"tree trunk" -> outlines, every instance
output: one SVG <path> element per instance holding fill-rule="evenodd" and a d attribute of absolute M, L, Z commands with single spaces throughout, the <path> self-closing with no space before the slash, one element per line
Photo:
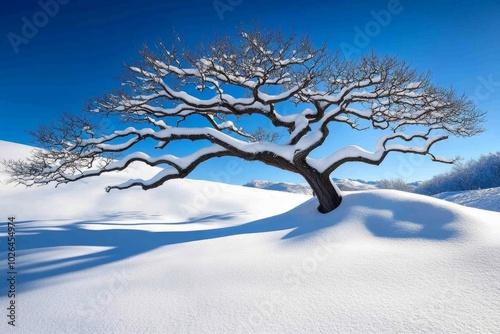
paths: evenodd
<path fill-rule="evenodd" d="M 313 191 L 319 202 L 318 211 L 322 213 L 327 213 L 332 211 L 340 205 L 342 200 L 342 196 L 338 187 L 334 186 L 333 182 L 328 175 L 321 174 L 315 170 L 308 169 L 307 173 L 303 173 L 302 175 L 306 180 L 311 187 Z"/>

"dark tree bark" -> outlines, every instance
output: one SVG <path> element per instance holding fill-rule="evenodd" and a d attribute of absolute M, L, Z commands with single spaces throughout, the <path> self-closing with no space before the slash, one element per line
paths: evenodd
<path fill-rule="evenodd" d="M 451 135 L 467 137 L 481 132 L 484 115 L 467 96 L 431 84 L 429 73 L 420 74 L 395 57 L 380 57 L 372 52 L 355 61 L 343 59 L 339 53 L 330 53 L 326 45 L 317 49 L 307 37 L 287 36 L 275 31 L 265 32 L 253 31 L 217 39 L 207 44 L 202 43 L 190 51 L 183 46 L 180 38 L 174 38 L 171 47 L 161 43 L 156 51 L 145 48 L 141 54 L 144 60 L 136 66 L 127 65 L 128 73 L 118 91 L 90 100 L 87 108 L 91 115 L 114 116 L 128 124 L 126 128 L 108 133 L 104 129 L 81 117 L 64 116 L 58 126 L 44 126 L 33 133 L 41 148 L 27 160 L 3 162 L 15 182 L 27 185 L 71 182 L 109 172 L 124 170 L 133 162 L 165 167 L 149 180 L 134 179 L 105 189 L 125 189 L 138 186 L 150 190 L 172 179 L 184 178 L 204 161 L 228 155 L 250 161 L 256 161 L 302 175 L 311 187 L 319 201 L 318 210 L 325 214 L 341 205 L 342 195 L 329 177 L 340 165 L 349 162 L 361 162 L 378 166 L 390 152 L 411 153 L 430 156 L 432 160 L 447 163 L 455 161 L 431 154 L 431 147 Z M 309 156 L 315 149 L 326 144 L 330 126 L 340 123 L 359 131 L 370 129 L 381 133 L 373 152 L 355 145 L 340 148 L 319 159 Z M 171 142 L 182 141 L 201 142 L 203 147 L 185 156 L 166 154 L 149 156 L 140 144 L 155 143 L 154 149 L 168 149 Z M 243 121 L 251 117 L 260 122 L 259 118 L 268 119 L 255 129 Z M 295 111 L 282 113 L 295 105 Z M 235 92 L 239 96 L 232 96 L 227 92 Z M 197 122 L 183 123 L 194 118 Z M 205 123 L 194 126 L 203 119 Z M 116 160 L 118 154 L 126 155 Z"/>
<path fill-rule="evenodd" d="M 308 183 L 312 189 L 314 194 L 317 198 L 319 202 L 318 211 L 322 213 L 327 213 L 332 211 L 340 205 L 342 201 L 342 196 L 340 191 L 337 187 L 333 185 L 332 181 L 327 173 L 320 173 L 314 169 L 309 167 L 301 171 L 301 174 L 305 179 Z"/>
<path fill-rule="evenodd" d="M 313 191 L 319 202 L 318 211 L 322 213 L 327 213 L 332 211 L 340 205 L 342 201 L 342 196 L 340 192 L 334 187 L 330 178 L 319 174 L 315 175 L 307 176 L 306 178 Z"/>

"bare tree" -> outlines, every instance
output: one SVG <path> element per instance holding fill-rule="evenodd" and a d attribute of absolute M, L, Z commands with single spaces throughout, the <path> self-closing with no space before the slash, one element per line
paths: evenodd
<path fill-rule="evenodd" d="M 330 212 L 341 204 L 341 192 L 330 179 L 330 174 L 345 162 L 362 162 L 378 166 L 390 152 L 412 153 L 431 156 L 432 160 L 449 163 L 453 161 L 432 154 L 430 150 L 434 143 L 447 139 L 449 135 L 471 136 L 481 131 L 482 115 L 471 101 L 451 89 L 442 89 L 431 84 L 429 74 L 419 74 L 404 62 L 392 57 L 381 57 L 373 52 L 355 61 L 343 59 L 339 53 L 331 52 L 325 46 L 315 47 L 307 37 L 289 36 L 278 33 L 241 32 L 236 38 L 226 37 L 216 39 L 193 50 L 184 49 L 179 38 L 170 46 L 160 43 L 154 51 L 146 48 L 141 52 L 142 62 L 136 66 L 128 66 L 122 90 L 91 101 L 87 111 L 107 116 L 117 115 L 135 125 L 108 134 L 103 133 L 84 118 L 67 116 L 60 126 L 42 128 L 32 133 L 43 148 L 26 161 L 8 161 L 4 163 L 14 180 L 25 185 L 55 183 L 60 184 L 127 168 L 132 162 L 139 161 L 151 166 L 170 165 L 150 180 L 134 180 L 108 187 L 106 191 L 139 186 L 146 190 L 157 187 L 171 179 L 184 178 L 203 162 L 216 157 L 231 156 L 250 161 L 257 160 L 269 165 L 302 175 L 312 188 L 319 201 L 318 210 L 323 213 Z M 382 132 L 373 152 L 354 145 L 342 148 L 321 159 L 310 158 L 311 152 L 325 143 L 333 123 L 343 123 L 358 131 L 371 129 Z M 140 142 L 157 141 L 156 149 L 165 149 L 170 142 L 182 140 L 201 141 L 210 144 L 187 156 L 164 155 L 155 158 L 141 151 L 131 152 Z M 204 120 L 204 126 L 193 125 L 190 119 Z M 112 155 L 121 152 L 125 155 L 118 159 Z M 284 112 L 285 107 L 289 110 L 292 105 L 295 112 Z"/>

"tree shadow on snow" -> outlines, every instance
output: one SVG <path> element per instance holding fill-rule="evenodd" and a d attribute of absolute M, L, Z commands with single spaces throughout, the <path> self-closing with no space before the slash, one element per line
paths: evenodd
<path fill-rule="evenodd" d="M 85 228 L 92 224 L 105 225 L 115 225 L 109 221 L 127 220 L 122 226 L 155 225 L 174 225 L 200 223 L 233 219 L 242 213 L 237 212 L 193 218 L 187 221 L 174 223 L 150 222 L 140 222 L 151 217 L 138 212 L 120 212 L 97 219 L 81 221 L 62 226 L 54 225 L 53 230 L 46 221 L 16 221 L 16 254 L 34 254 L 53 247 L 86 246 L 104 247 L 108 249 L 88 254 L 43 261 L 18 265 L 18 284 L 20 292 L 35 288 L 38 282 L 61 275 L 88 269 L 122 260 L 151 251 L 163 246 L 254 233 L 262 233 L 276 231 L 283 231 L 283 238 L 292 241 L 310 237 L 325 229 L 331 229 L 338 225 L 352 223 L 352 217 L 361 217 L 360 221 L 375 237 L 404 239 L 413 238 L 436 240 L 447 240 L 457 233 L 447 225 L 457 219 L 453 212 L 441 207 L 429 205 L 422 206 L 419 202 L 405 201 L 388 206 L 386 201 L 368 194 L 360 193 L 345 197 L 343 205 L 333 212 L 326 215 L 316 212 L 316 201 L 313 199 L 285 213 L 235 226 L 202 230 L 155 232 L 134 229 L 116 228 L 99 230 Z M 7 235 L 0 238 L 0 244 L 6 245 Z M 7 223 L 1 223 L 0 230 L 7 231 Z M 2 258 L 6 258 L 6 252 L 2 249 Z M 40 223 L 39 227 L 33 227 L 33 223 Z M 131 218 L 138 222 L 130 222 Z"/>

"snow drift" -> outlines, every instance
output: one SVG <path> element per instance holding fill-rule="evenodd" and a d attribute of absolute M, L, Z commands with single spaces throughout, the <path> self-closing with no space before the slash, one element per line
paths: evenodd
<path fill-rule="evenodd" d="M 264 332 L 297 333 L 424 332 L 499 333 L 500 326 L 500 213 L 464 207 L 435 198 L 389 190 L 375 190 L 346 193 L 342 205 L 326 216 L 317 212 L 317 201 L 308 196 L 193 180 L 173 180 L 159 188 L 145 192 L 139 189 L 105 193 L 104 186 L 145 172 L 138 165 L 128 173 L 108 175 L 54 188 L 50 186 L 26 189 L 4 184 L 0 186 L 0 213 L 17 217 L 18 282 L 16 331 L 27 333 L 260 333 Z M 0 142 L 1 157 L 25 154 L 29 150 L 16 144 Z M 6 222 L 0 229 L 1 258 L 6 259 Z M 4 318 L 0 325 L 2 334 L 11 329 Z M 8 302 L 6 294 L 1 293 L 0 304 L 5 310 Z"/>
<path fill-rule="evenodd" d="M 465 191 L 447 192 L 440 193 L 432 196 L 436 198 L 443 199 L 455 203 L 466 206 L 473 207 L 485 210 L 488 210 L 500 212 L 500 187 L 494 187 L 496 188 L 491 188 Z"/>

